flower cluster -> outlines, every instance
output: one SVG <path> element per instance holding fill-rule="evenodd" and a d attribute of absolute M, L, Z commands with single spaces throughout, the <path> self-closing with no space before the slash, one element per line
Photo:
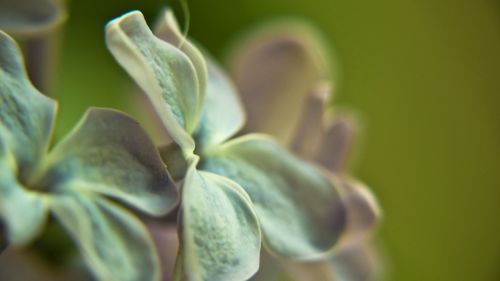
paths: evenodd
<path fill-rule="evenodd" d="M 183 36 L 171 11 L 166 10 L 152 32 L 140 12 L 130 12 L 110 22 L 106 29 L 106 43 L 113 56 L 143 90 L 171 143 L 158 149 L 139 124 L 126 114 L 111 109 L 91 108 L 69 135 L 52 148 L 50 140 L 57 108 L 56 101 L 40 93 L 29 81 L 18 46 L 6 33 L 0 33 L 0 248 L 21 248 L 36 238 L 49 218 L 58 221 L 73 240 L 94 277 L 99 280 L 161 280 L 181 280 L 198 281 L 277 280 L 288 275 L 294 280 L 367 280 L 372 274 L 368 235 L 379 217 L 378 206 L 367 188 L 345 175 L 341 168 L 352 137 L 352 125 L 349 118 L 332 117 L 325 113 L 330 73 L 321 44 L 309 29 L 298 23 L 283 25 L 252 35 L 235 54 L 233 69 L 234 84 L 207 53 Z M 162 217 L 177 206 L 176 229 L 164 222 L 156 229 L 124 207 L 129 207 L 148 216 Z M 174 241 L 163 242 L 172 228 L 176 233 Z M 175 257 L 167 257 L 172 248 L 179 249 Z M 176 259 L 175 269 L 166 261 Z"/>

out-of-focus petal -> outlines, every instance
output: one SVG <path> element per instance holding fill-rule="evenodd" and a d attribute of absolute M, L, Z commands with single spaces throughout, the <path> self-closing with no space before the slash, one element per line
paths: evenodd
<path fill-rule="evenodd" d="M 316 168 L 296 158 L 268 137 L 257 135 L 248 135 L 228 142 L 213 150 L 207 152 L 201 164 L 202 169 L 226 176 L 241 185 L 249 195 L 255 207 L 263 231 L 265 245 L 272 252 L 285 257 L 295 259 L 312 259 L 320 257 L 333 246 L 344 229 L 345 219 L 345 210 L 336 187 Z"/>
<path fill-rule="evenodd" d="M 177 201 L 177 191 L 173 182 L 169 177 L 155 147 L 139 124 L 127 115 L 114 110 L 93 108 L 89 110 L 72 132 L 52 150 L 46 162 L 47 171 L 43 179 L 38 184 L 52 192 L 60 192 L 77 191 L 83 193 L 94 193 L 106 195 L 123 201 L 151 215 L 163 215 L 173 208 Z"/>
<path fill-rule="evenodd" d="M 381 215 L 381 211 L 378 203 L 373 193 L 365 185 L 358 181 L 344 177 L 339 185 L 342 195 L 342 199 L 346 208 L 347 220 L 345 235 L 338 247 L 341 252 L 343 248 L 349 247 L 353 244 L 358 244 L 363 242 L 369 236 L 376 226 L 380 219 Z"/>
<path fill-rule="evenodd" d="M 308 96 L 303 107 L 302 114 L 294 133 L 294 136 L 290 144 L 290 149 L 299 156 L 306 159 L 311 160 L 315 157 L 318 149 L 324 136 L 325 131 L 324 124 L 324 119 L 325 111 L 330 95 L 330 86 L 326 84 L 318 85 Z"/>
<path fill-rule="evenodd" d="M 208 172 L 196 170 L 197 161 L 194 161 L 190 167 L 186 176 L 183 187 L 179 234 L 181 243 L 180 247 L 182 255 L 179 265 L 182 269 L 177 271 L 177 275 L 185 276 L 186 280 L 193 281 L 214 280 L 223 281 L 246 280 L 252 276 L 258 269 L 261 244 L 261 232 L 257 218 L 247 194 L 238 184 L 224 177 Z"/>
<path fill-rule="evenodd" d="M 363 242 L 351 245 L 349 248 L 346 248 L 336 254 L 330 261 L 330 263 L 335 273 L 336 281 L 374 281 L 378 275 L 380 268 L 377 255 L 369 241 L 363 241 Z"/>
<path fill-rule="evenodd" d="M 250 281 L 320 281 L 374 281 L 380 272 L 379 258 L 368 240 L 365 240 L 341 250 L 323 260 L 307 262 L 294 262 L 279 260 L 268 255 L 263 255 L 260 270 Z"/>
<path fill-rule="evenodd" d="M 160 270 L 159 261 L 152 241 L 142 222 L 125 209 L 105 199 L 93 198 L 84 195 L 72 193 L 67 193 L 51 199 L 51 211 L 76 243 L 93 274 L 98 280 L 143 281 L 160 281 Z"/>
<path fill-rule="evenodd" d="M 147 227 L 152 236 L 155 246 L 159 253 L 161 269 L 162 269 L 162 281 L 169 281 L 173 280 L 174 271 L 179 245 L 176 225 L 163 222 L 146 222 Z"/>
<path fill-rule="evenodd" d="M 262 132 L 273 135 L 283 144 L 290 144 L 302 114 L 304 102 L 308 99 L 309 94 L 320 84 L 329 80 L 329 69 L 325 51 L 317 34 L 311 27 L 299 22 L 286 22 L 272 26 L 266 25 L 265 29 L 255 32 L 245 40 L 239 43 L 232 59 L 232 71 L 237 87 L 241 94 L 248 117 L 245 132 Z M 320 124 L 309 124 L 312 126 Z"/>
<path fill-rule="evenodd" d="M 261 259 L 261 265 L 257 274 L 250 280 L 253 281 L 317 281 L 337 281 L 334 277 L 334 273 L 330 265 L 325 261 L 314 261 L 296 262 L 281 260 L 271 256 L 267 253 L 263 253 Z"/>
<path fill-rule="evenodd" d="M 191 135 L 198 125 L 203 101 L 203 91 L 195 65 L 185 53 L 176 47 L 156 37 L 148 27 L 143 15 L 136 10 L 110 22 L 106 29 L 106 38 L 107 46 L 118 62 L 122 66 L 147 94 L 167 130 L 174 141 L 180 145 L 187 154 L 193 153 L 195 145 Z"/>
<path fill-rule="evenodd" d="M 60 0 L 2 0 L 0 3 L 0 29 L 4 30 L 8 32 L 26 36 L 35 35 L 41 32 L 47 31 L 61 23 L 66 17 L 66 13 Z"/>
<path fill-rule="evenodd" d="M 336 173 L 340 172 L 345 167 L 345 163 L 354 141 L 357 130 L 355 119 L 351 116 L 347 115 L 341 115 L 337 114 L 331 120 L 324 130 L 323 136 L 321 138 L 314 154 L 312 160 L 318 163 L 330 171 Z"/>

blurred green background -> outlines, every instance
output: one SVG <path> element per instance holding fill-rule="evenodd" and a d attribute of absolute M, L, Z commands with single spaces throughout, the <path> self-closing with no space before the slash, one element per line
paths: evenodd
<path fill-rule="evenodd" d="M 378 235 L 387 257 L 387 280 L 410 281 L 500 281 L 500 185 L 497 179 L 500 171 L 500 2 L 489 0 L 398 0 L 363 1 L 341 0 L 244 0 L 190 0 L 189 4 L 191 15 L 189 34 L 222 59 L 228 46 L 240 33 L 265 20 L 281 16 L 296 16 L 307 19 L 317 26 L 334 46 L 341 64 L 342 74 L 335 103 L 356 108 L 363 118 L 364 133 L 353 169 L 354 174 L 372 186 L 384 209 L 384 220 Z M 132 83 L 115 62 L 105 48 L 103 28 L 106 21 L 132 9 L 141 9 L 150 21 L 154 21 L 165 1 L 108 0 L 104 1 L 71 1 L 69 18 L 62 43 L 63 54 L 60 60 L 58 81 L 55 93 L 61 102 L 58 136 L 69 130 L 89 105 L 113 107 L 130 111 L 130 90 Z M 170 2 L 179 12 L 179 3 Z"/>

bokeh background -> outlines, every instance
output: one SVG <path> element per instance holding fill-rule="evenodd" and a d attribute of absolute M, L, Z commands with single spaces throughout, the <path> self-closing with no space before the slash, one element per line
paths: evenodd
<path fill-rule="evenodd" d="M 384 219 L 378 233 L 380 244 L 387 257 L 387 274 L 384 280 L 405 281 L 500 281 L 500 113 L 500 2 L 491 0 L 387 0 L 371 1 L 349 0 L 188 0 L 191 15 L 189 34 L 222 60 L 229 46 L 241 33 L 264 21 L 283 16 L 294 16 L 307 19 L 319 28 L 334 48 L 342 71 L 335 95 L 335 104 L 355 108 L 363 120 L 363 135 L 356 158 L 352 163 L 352 172 L 372 187 L 384 209 Z M 61 136 L 77 121 L 88 106 L 105 106 L 130 111 L 131 81 L 115 62 L 105 48 L 103 27 L 108 20 L 132 9 L 141 9 L 152 23 L 163 6 L 170 3 L 181 15 L 178 2 L 123 0 L 91 1 L 74 1 L 69 2 L 70 14 L 62 40 L 57 81 L 53 94 L 60 100 L 61 108 L 57 135 Z"/>

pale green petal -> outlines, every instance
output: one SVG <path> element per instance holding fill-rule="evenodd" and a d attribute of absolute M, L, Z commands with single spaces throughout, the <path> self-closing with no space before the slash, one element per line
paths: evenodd
<path fill-rule="evenodd" d="M 201 168 L 227 177 L 238 183 L 249 195 L 255 207 L 263 231 L 265 244 L 272 252 L 289 258 L 300 259 L 312 259 L 321 256 L 333 246 L 344 229 L 345 219 L 345 210 L 336 188 L 328 178 L 318 169 L 296 158 L 269 138 L 259 135 L 249 135 L 229 142 L 212 151 L 208 152 L 202 163 Z"/>
<path fill-rule="evenodd" d="M 261 266 L 258 273 L 250 280 L 255 281 L 318 281 L 364 281 L 375 280 L 379 270 L 378 258 L 372 246 L 367 240 L 380 217 L 380 210 L 375 198 L 368 188 L 357 181 L 343 177 L 338 185 L 346 208 L 347 219 L 346 232 L 334 251 L 322 260 L 307 262 L 296 262 L 277 259 L 264 254 L 261 260 Z"/>
<path fill-rule="evenodd" d="M 334 251 L 322 260 L 307 262 L 296 262 L 277 259 L 264 254 L 261 263 L 261 267 L 258 274 L 251 281 L 280 281 L 284 280 L 291 281 L 372 281 L 378 275 L 380 267 L 376 253 L 369 241 L 369 237 L 380 216 L 378 205 L 374 197 L 366 187 L 360 183 L 351 179 L 343 178 L 338 186 L 342 194 L 342 199 L 346 205 L 347 219 L 346 232 Z"/>
<path fill-rule="evenodd" d="M 13 246 L 22 246 L 31 241 L 39 232 L 46 221 L 47 213 L 47 206 L 43 196 L 25 189 L 19 182 L 17 178 L 17 167 L 15 157 L 8 148 L 7 145 L 12 142 L 9 135 L 4 126 L 0 122 L 0 225 L 2 229 L 0 229 L 0 249 L 6 241 Z"/>
<path fill-rule="evenodd" d="M 205 94 L 208 76 L 206 63 L 202 54 L 181 32 L 174 14 L 172 10 L 168 9 L 163 12 L 161 17 L 154 28 L 154 32 L 157 37 L 165 41 L 178 48 L 189 58 L 196 70 L 199 86 L 199 91 L 202 96 Z M 198 113 L 201 112 L 203 104 L 199 103 Z"/>
<path fill-rule="evenodd" d="M 205 59 L 199 49 L 185 38 L 179 29 L 175 16 L 171 10 L 166 10 L 155 28 L 155 34 L 160 38 L 180 48 L 191 60 L 196 68 L 199 80 L 203 90 L 206 94 L 203 106 L 203 111 L 201 121 L 196 133 L 196 140 L 197 146 L 208 146 L 216 144 L 226 140 L 242 128 L 245 120 L 244 111 L 235 88 L 229 78 L 210 56 L 205 53 Z"/>
<path fill-rule="evenodd" d="M 65 193 L 67 194 L 55 196 L 51 201 L 51 210 L 78 246 L 89 268 L 98 280 L 115 281 L 160 281 L 160 268 L 155 248 L 149 234 L 142 223 L 133 215 L 125 209 L 105 199 L 91 198 L 85 195 Z"/>
<path fill-rule="evenodd" d="M 140 12 L 134 11 L 110 22 L 106 29 L 106 38 L 107 46 L 118 62 L 136 81 L 146 93 L 151 101 L 164 125 L 173 139 L 189 154 L 194 150 L 194 142 L 190 135 L 196 129 L 201 114 L 200 110 L 203 99 L 198 76 L 195 67 L 189 57 L 176 47 L 156 37 L 148 27 L 144 18 Z"/>
<path fill-rule="evenodd" d="M 173 208 L 177 201 L 177 192 L 173 182 L 169 177 L 155 147 L 139 124 L 130 117 L 114 110 L 93 108 L 88 111 L 79 124 L 68 137 L 59 143 L 51 152 L 46 163 L 48 169 L 43 180 L 40 181 L 40 185 L 51 192 L 66 192 L 70 190 L 84 192 L 100 193 L 123 201 L 143 211 L 153 215 L 160 215 L 164 214 Z"/>
<path fill-rule="evenodd" d="M 56 109 L 56 105 L 54 101 L 39 93 L 32 85 L 28 79 L 19 47 L 8 35 L 0 31 L 0 123 L 3 128 L 2 138 L 9 138 L 7 145 L 14 153 L 19 171 L 19 176 L 22 180 L 27 181 L 29 175 L 35 167 L 40 157 L 46 152 L 50 135 L 52 131 L 53 121 Z"/>
<path fill-rule="evenodd" d="M 6 229 L 6 238 L 9 244 L 15 246 L 22 246 L 29 242 L 39 233 L 47 218 L 47 207 L 45 198 L 32 192 L 26 190 L 18 184 L 17 180 L 11 169 L 0 163 L 0 221 L 2 221 Z"/>
<path fill-rule="evenodd" d="M 249 119 L 245 127 L 245 132 L 263 132 L 274 136 L 282 143 L 288 145 L 292 140 L 302 114 L 304 104 L 311 92 L 321 85 L 330 80 L 328 58 L 320 37 L 314 29 L 302 22 L 283 22 L 266 25 L 241 41 L 233 52 L 232 61 L 232 73 L 241 96 Z"/>
<path fill-rule="evenodd" d="M 183 187 L 180 221 L 180 235 L 183 272 L 189 281 L 243 281 L 251 277 L 258 269 L 261 244 L 261 236 L 258 222 L 248 197 L 238 184 L 226 178 L 208 172 L 196 171 L 196 160 L 189 168 Z"/>
<path fill-rule="evenodd" d="M 207 93 L 205 98 L 204 109 L 200 125 L 196 134 L 197 145 L 207 149 L 228 139 L 239 131 L 243 126 L 245 122 L 245 115 L 243 107 L 236 91 L 235 87 L 221 68 L 214 61 L 207 57 L 208 67 L 208 80 Z"/>
<path fill-rule="evenodd" d="M 40 32 L 46 31 L 54 27 L 63 21 L 67 17 L 63 6 L 60 0 L 2 0 L 0 3 L 0 29 L 10 32 L 22 35 L 34 35 Z"/>

